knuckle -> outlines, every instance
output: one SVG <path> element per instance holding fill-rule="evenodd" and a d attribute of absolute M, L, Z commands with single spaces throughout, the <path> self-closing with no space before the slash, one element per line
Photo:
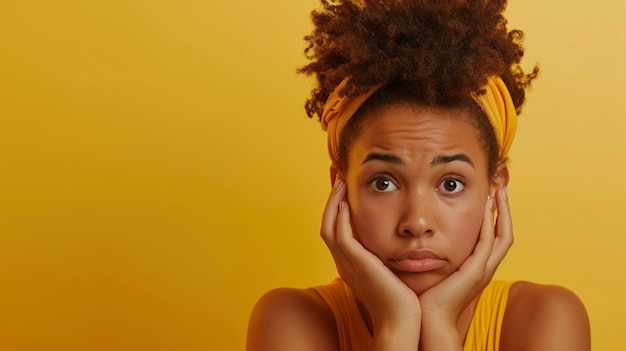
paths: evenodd
<path fill-rule="evenodd" d="M 473 280 L 476 284 L 484 281 L 485 279 L 486 274 L 485 273 L 482 269 L 481 271 L 476 272 L 472 277 Z"/>
<path fill-rule="evenodd" d="M 344 251 L 348 247 L 349 243 L 347 239 L 340 237 L 339 236 L 336 240 L 336 243 L 339 248 Z"/>
<path fill-rule="evenodd" d="M 320 232 L 320 237 L 325 241 L 323 242 L 328 242 L 330 240 L 330 236 L 326 231 L 322 230 Z"/>
<path fill-rule="evenodd" d="M 480 267 L 480 269 L 471 269 L 468 273 L 468 278 L 472 284 L 479 284 L 485 280 L 486 275 L 487 275 L 485 271 L 487 267 Z"/>

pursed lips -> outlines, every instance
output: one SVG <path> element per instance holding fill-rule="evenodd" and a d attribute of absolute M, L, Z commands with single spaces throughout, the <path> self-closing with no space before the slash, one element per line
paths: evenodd
<path fill-rule="evenodd" d="M 442 268 L 448 262 L 435 252 L 427 249 L 417 249 L 413 248 L 404 251 L 397 255 L 389 259 L 391 266 L 396 269 L 408 272 L 424 272 Z"/>

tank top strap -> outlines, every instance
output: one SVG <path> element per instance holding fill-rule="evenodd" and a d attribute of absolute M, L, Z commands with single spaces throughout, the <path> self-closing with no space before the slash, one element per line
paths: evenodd
<path fill-rule="evenodd" d="M 499 351 L 501 329 L 510 289 L 514 282 L 492 281 L 483 291 L 480 296 L 466 336 L 464 347 L 464 351 Z"/>
<path fill-rule="evenodd" d="M 348 286 L 340 278 L 336 278 L 331 284 L 327 285 L 313 287 L 312 289 L 317 292 L 329 307 L 334 315 L 338 331 L 341 351 L 348 351 L 367 350 L 371 347 L 372 337 L 361 315 L 354 295 Z"/>

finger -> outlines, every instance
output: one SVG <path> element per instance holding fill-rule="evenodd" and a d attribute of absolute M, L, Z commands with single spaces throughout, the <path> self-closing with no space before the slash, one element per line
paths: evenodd
<path fill-rule="evenodd" d="M 494 198 L 488 197 L 487 203 L 486 203 L 478 241 L 474 250 L 474 255 L 482 264 L 486 263 L 491 253 L 493 245 L 494 239 L 494 216 L 493 212 L 494 204 Z"/>
<path fill-rule="evenodd" d="M 489 272 L 485 272 L 486 266 L 490 257 L 494 239 L 494 219 L 493 214 L 494 202 L 492 198 L 489 196 L 485 204 L 483 218 L 477 242 L 471 255 L 461 266 L 458 270 L 463 272 L 476 281 L 483 281 L 486 276 L 490 276 Z"/>
<path fill-rule="evenodd" d="M 345 264 L 349 264 L 349 261 L 337 243 L 336 238 L 336 231 L 339 208 L 339 203 L 345 198 L 346 192 L 346 184 L 342 180 L 337 179 L 327 202 L 322 218 L 322 222 L 320 234 L 331 254 L 339 272 L 344 271 Z"/>
<path fill-rule="evenodd" d="M 495 227 L 495 240 L 492 257 L 490 259 L 490 265 L 495 265 L 497 266 L 507 253 L 513 242 L 513 230 L 511 214 L 508 200 L 507 189 L 505 187 L 500 189 L 496 194 L 498 216 L 497 217 Z"/>
<path fill-rule="evenodd" d="M 337 221 L 336 236 L 336 243 L 340 251 L 335 258 L 337 264 L 337 257 L 341 257 L 341 263 L 345 267 L 350 267 L 352 274 L 360 275 L 363 274 L 388 274 L 382 271 L 390 273 L 381 260 L 373 253 L 365 248 L 355 237 L 351 225 L 349 205 L 346 201 L 340 201 L 339 210 Z"/>
<path fill-rule="evenodd" d="M 335 231 L 339 204 L 345 196 L 345 183 L 341 179 L 337 179 L 329 196 L 322 217 L 322 221 L 320 233 L 322 237 L 327 244 L 335 242 Z"/>
<path fill-rule="evenodd" d="M 361 244 L 355 239 L 350 222 L 350 213 L 349 206 L 346 201 L 341 201 L 339 207 L 339 212 L 337 221 L 336 240 L 337 244 L 346 255 L 351 258 L 351 262 L 362 256 L 365 250 Z"/>

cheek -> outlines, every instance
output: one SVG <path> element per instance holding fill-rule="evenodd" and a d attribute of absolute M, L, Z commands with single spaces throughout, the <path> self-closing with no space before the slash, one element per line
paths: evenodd
<path fill-rule="evenodd" d="M 394 233 L 393 217 L 394 211 L 389 204 L 382 204 L 356 195 L 354 196 L 348 196 L 348 201 L 350 206 L 352 227 L 355 238 L 366 248 L 371 251 L 376 251 L 376 248 L 386 241 L 385 238 Z"/>
<path fill-rule="evenodd" d="M 459 214 L 453 222 L 454 228 L 450 228 L 452 232 L 456 233 L 452 239 L 457 243 L 456 247 L 465 254 L 468 255 L 472 252 L 479 236 L 482 224 L 484 211 L 479 204 Z"/>

